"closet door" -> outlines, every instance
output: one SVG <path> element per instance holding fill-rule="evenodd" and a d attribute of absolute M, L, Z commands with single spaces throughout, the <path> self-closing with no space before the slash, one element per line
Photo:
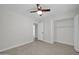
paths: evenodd
<path fill-rule="evenodd" d="M 79 52 L 79 15 L 77 15 L 74 19 L 74 47 L 77 52 Z"/>

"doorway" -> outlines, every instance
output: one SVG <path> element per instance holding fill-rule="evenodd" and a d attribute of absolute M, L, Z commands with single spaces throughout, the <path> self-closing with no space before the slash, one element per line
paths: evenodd
<path fill-rule="evenodd" d="M 38 23 L 34 23 L 33 26 L 33 34 L 34 40 L 43 40 L 44 38 L 44 31 L 43 26 L 44 28 L 43 23 L 44 22 L 39 22 L 41 23 L 36 24 Z"/>
<path fill-rule="evenodd" d="M 38 25 L 39 24 L 35 23 L 33 25 L 33 36 L 36 41 L 38 38 Z"/>

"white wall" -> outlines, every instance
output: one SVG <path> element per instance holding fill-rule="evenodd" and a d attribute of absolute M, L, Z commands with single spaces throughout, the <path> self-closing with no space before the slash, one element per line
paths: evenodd
<path fill-rule="evenodd" d="M 73 34 L 74 25 L 73 27 L 74 23 L 73 20 L 74 22 L 73 18 L 64 18 L 66 19 L 56 20 L 55 23 L 55 41 L 61 43 L 67 44 L 70 45 L 74 45 L 73 41 L 74 43 L 74 41 L 73 37 L 74 39 Z"/>
<path fill-rule="evenodd" d="M 3 17 L 2 18 L 3 12 L 2 14 L 2 9 L 1 7 L 0 11 L 0 48 L 2 48 L 2 20 L 1 20 Z"/>
<path fill-rule="evenodd" d="M 28 43 L 32 41 L 33 41 L 33 20 L 29 18 L 26 17 L 26 16 L 18 14 L 9 10 L 10 9 L 6 10 L 7 7 L 5 8 L 2 9 L 2 8 L 1 6 L 0 9 L 1 9 L 3 10 L 1 10 L 0 11 L 0 50 L 4 50 L 10 48 L 23 44 Z"/>

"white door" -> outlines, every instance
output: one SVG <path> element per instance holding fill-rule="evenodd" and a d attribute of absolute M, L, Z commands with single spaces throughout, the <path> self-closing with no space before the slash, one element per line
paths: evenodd
<path fill-rule="evenodd" d="M 77 52 L 79 52 L 79 15 L 75 17 L 74 22 L 74 47 Z"/>
<path fill-rule="evenodd" d="M 40 22 L 38 25 L 38 40 L 43 40 L 44 31 L 43 30 L 43 22 Z"/>

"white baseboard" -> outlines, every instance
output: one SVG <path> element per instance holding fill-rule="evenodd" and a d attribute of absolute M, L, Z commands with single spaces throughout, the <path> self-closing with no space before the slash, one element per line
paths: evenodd
<path fill-rule="evenodd" d="M 33 42 L 35 40 L 31 40 L 31 41 L 23 43 L 21 43 L 17 45 L 12 46 L 1 50 L 0 51 L 1 52 L 14 48 L 25 45 L 26 44 Z"/>
<path fill-rule="evenodd" d="M 71 46 L 73 46 L 75 45 L 64 42 L 58 41 L 54 41 L 60 43 Z"/>

